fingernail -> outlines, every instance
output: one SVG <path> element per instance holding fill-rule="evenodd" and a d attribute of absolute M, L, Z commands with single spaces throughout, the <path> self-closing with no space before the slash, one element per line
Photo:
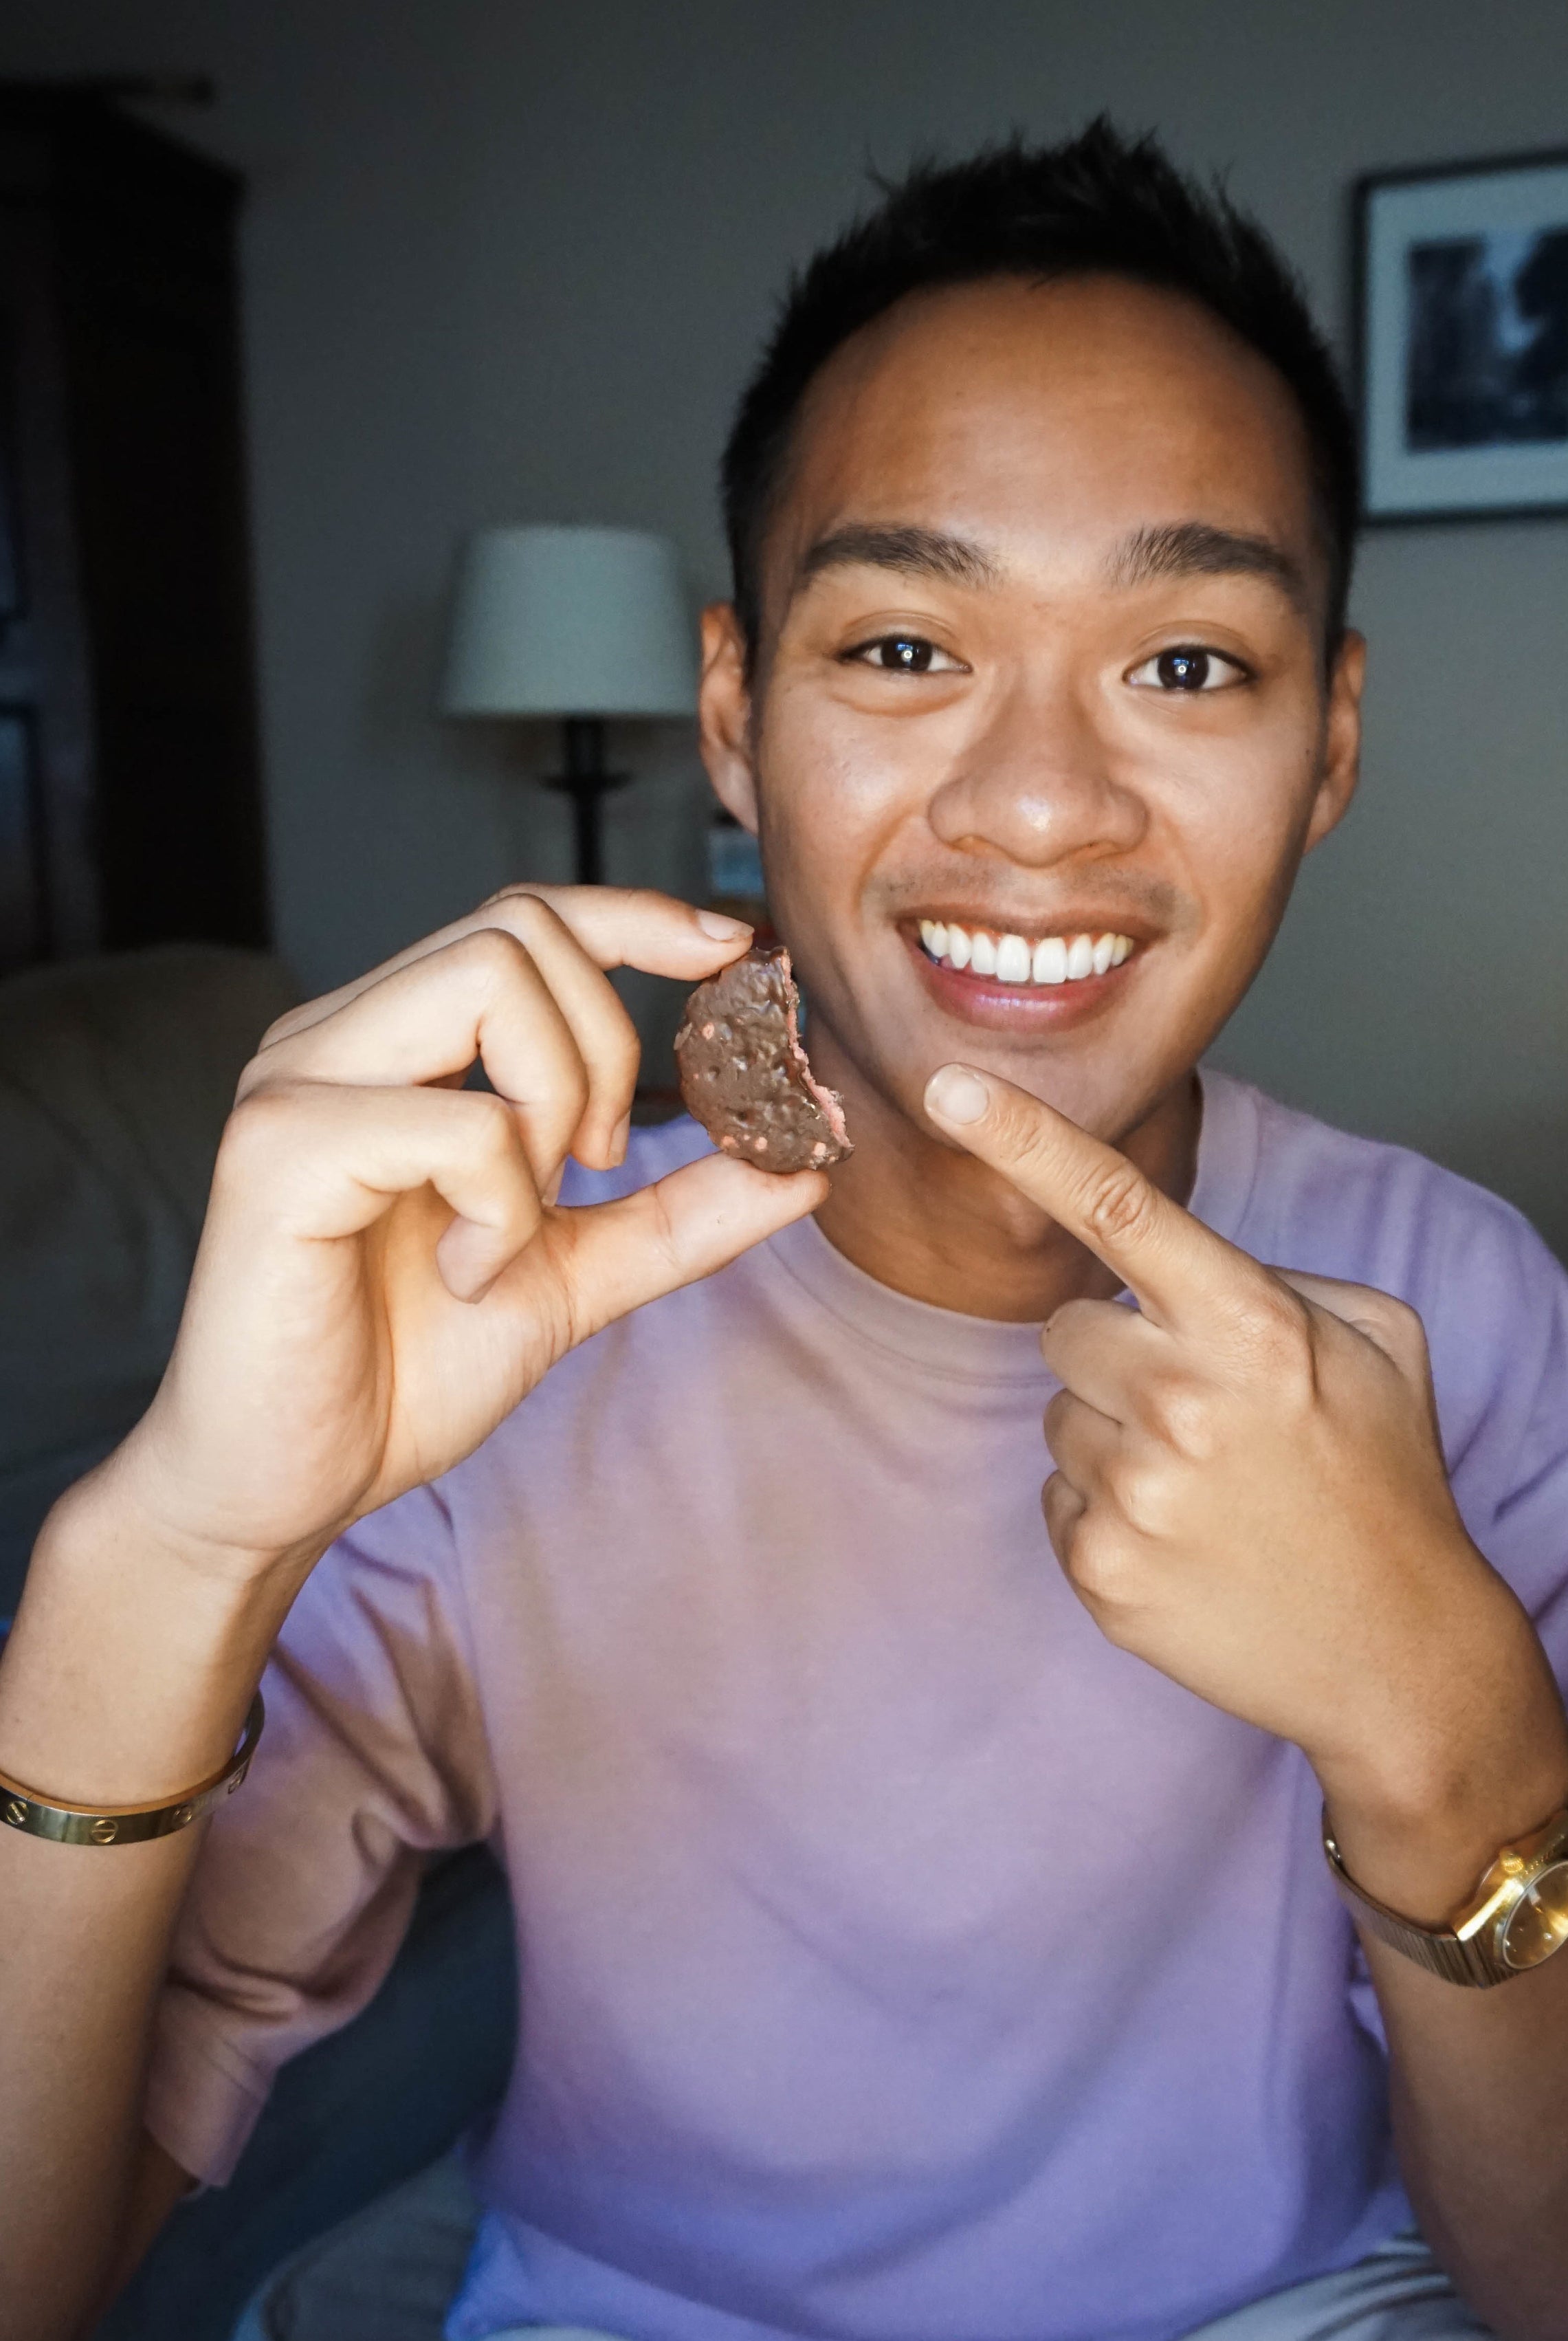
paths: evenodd
<path fill-rule="evenodd" d="M 979 1075 L 963 1066 L 950 1065 L 939 1069 L 929 1080 L 925 1093 L 925 1103 L 928 1112 L 958 1126 L 975 1123 L 985 1114 L 990 1101 L 988 1086 Z"/>
<path fill-rule="evenodd" d="M 630 1124 L 630 1117 L 629 1113 L 620 1119 L 611 1134 L 610 1144 L 610 1166 L 615 1167 L 623 1162 L 625 1159 Z"/>
<path fill-rule="evenodd" d="M 698 924 L 705 934 L 716 941 L 730 941 L 755 931 L 749 924 L 714 911 L 700 909 L 696 914 Z"/>

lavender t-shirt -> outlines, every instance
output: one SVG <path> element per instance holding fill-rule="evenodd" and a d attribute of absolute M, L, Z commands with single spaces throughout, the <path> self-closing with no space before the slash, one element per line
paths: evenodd
<path fill-rule="evenodd" d="M 388 1967 L 428 1848 L 491 1837 L 511 1879 L 521 1972 L 521 2047 L 503 2107 L 474 2167 L 489 2211 L 448 2332 L 461 2341 L 521 2321 L 590 2326 L 640 2341 L 1168 2341 L 1238 2304 L 1356 2258 L 1404 2221 L 1373 2003 L 1318 1848 L 1318 1790 L 1298 1751 L 1220 1712 L 1104 1641 L 1052 1559 L 1038 1509 L 1047 1378 L 1032 1328 L 957 1316 L 893 1293 L 849 1264 L 809 1221 L 585 1344 L 459 1469 L 360 1524 L 318 1568 L 291 1619 L 268 1686 L 270 1728 L 245 1792 L 224 1808 L 204 1849 L 160 2020 L 149 2119 L 189 2170 L 219 2180 L 231 2169 L 280 2062 L 362 2006 Z M 1471 1531 L 1568 1658 L 1568 1283 L 1513 1210 L 1422 1160 L 1337 1133 L 1209 1072 L 1194 1210 L 1258 1258 L 1400 1293 L 1426 1321 L 1450 1467 Z M 639 1134 L 618 1180 L 578 1180 L 579 1194 L 656 1177 L 707 1143 L 689 1121 Z"/>

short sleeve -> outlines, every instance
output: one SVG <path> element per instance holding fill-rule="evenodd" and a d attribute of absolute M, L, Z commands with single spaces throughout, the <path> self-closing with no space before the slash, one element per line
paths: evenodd
<path fill-rule="evenodd" d="M 1517 1594 L 1537 1627 L 1559 1681 L 1568 1687 L 1568 1275 L 1526 1221 L 1497 1200 L 1462 1190 L 1484 1206 L 1453 1231 L 1441 1295 L 1425 1311 L 1446 1454 L 1456 1499 L 1478 1547 Z"/>
<path fill-rule="evenodd" d="M 169 1976 L 157 2013 L 145 2109 L 147 2127 L 183 2167 L 208 2184 L 231 2176 L 281 2065 L 351 2018 L 372 1998 L 402 1940 L 426 1856 L 491 1835 L 496 1801 L 471 1665 L 458 1624 L 457 1569 L 449 1516 L 438 1489 L 421 1488 L 361 1523 L 325 1554 L 297 1599 L 263 1679 L 267 1727 L 244 1788 L 214 1814 L 177 1928 Z"/>

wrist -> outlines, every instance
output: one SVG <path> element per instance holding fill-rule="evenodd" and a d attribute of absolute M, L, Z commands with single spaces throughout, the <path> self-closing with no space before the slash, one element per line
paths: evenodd
<path fill-rule="evenodd" d="M 94 1805 L 153 1802 L 214 1772 L 232 1750 L 260 1675 L 300 1578 L 292 1556 L 258 1556 L 247 1569 L 150 1517 L 112 1459 L 56 1505 L 39 1538 L 0 1676 L 0 1770 L 56 1801 Z"/>
<path fill-rule="evenodd" d="M 1501 1848 L 1524 1836 L 1568 1803 L 1568 1720 L 1539 1642 L 1521 1611 L 1523 1632 L 1504 1663 L 1476 1664 L 1468 1682 L 1469 1696 L 1427 1710 L 1416 1727 L 1404 1733 L 1390 1730 L 1372 1758 L 1315 1762 L 1332 1826 L 1348 1870 L 1364 1891 L 1419 1925 L 1444 1926 L 1467 1903 Z"/>
<path fill-rule="evenodd" d="M 199 1456 L 191 1458 L 171 1439 L 160 1410 L 161 1395 L 120 1446 L 63 1495 L 49 1516 L 40 1540 L 69 1539 L 91 1555 L 110 1540 L 139 1552 L 156 1553 L 164 1564 L 182 1569 L 193 1586 L 211 1584 L 215 1608 L 243 1609 L 283 1585 L 285 1603 L 352 1514 L 293 1538 L 251 1536 L 258 1506 L 225 1484 L 227 1473 Z"/>

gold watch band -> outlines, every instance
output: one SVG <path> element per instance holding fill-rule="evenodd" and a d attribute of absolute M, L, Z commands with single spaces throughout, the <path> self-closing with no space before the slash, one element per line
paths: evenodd
<path fill-rule="evenodd" d="M 89 1808 L 55 1803 L 0 1773 L 0 1825 L 64 1844 L 104 1846 L 141 1842 L 182 1831 L 241 1785 L 246 1775 L 264 1723 L 264 1706 L 259 1689 L 253 1699 L 239 1748 L 221 1770 L 181 1798 L 155 1807 L 104 1807 Z"/>
<path fill-rule="evenodd" d="M 1559 1812 L 1516 1845 L 1503 1848 L 1486 1872 L 1470 1906 L 1450 1927 L 1434 1930 L 1415 1924 L 1371 1897 L 1351 1877 L 1334 1836 L 1325 1806 L 1323 1817 L 1323 1845 L 1332 1876 L 1343 1899 L 1367 1932 L 1435 1976 L 1460 1987 L 1488 1988 L 1515 1978 L 1560 1946 L 1562 1937 L 1549 1943 L 1548 1951 L 1526 1961 L 1508 1957 L 1509 1920 L 1548 1870 L 1560 1871 L 1568 1848 L 1568 1808 Z"/>

